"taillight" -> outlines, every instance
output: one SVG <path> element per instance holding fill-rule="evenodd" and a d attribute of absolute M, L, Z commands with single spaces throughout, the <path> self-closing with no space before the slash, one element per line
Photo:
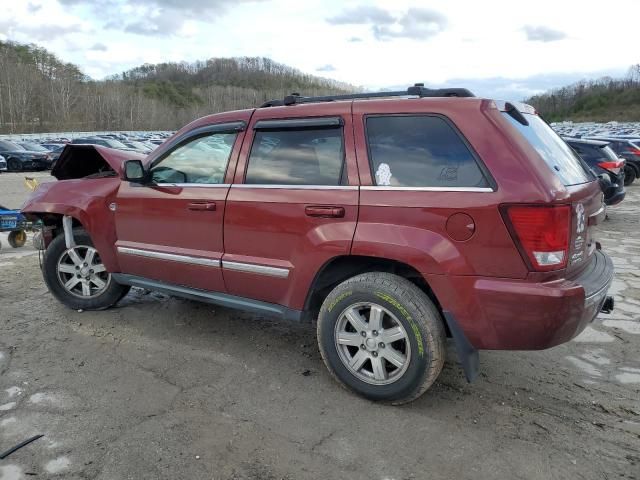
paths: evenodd
<path fill-rule="evenodd" d="M 622 160 L 620 161 L 608 161 L 600 162 L 599 161 L 598 166 L 604 169 L 612 172 L 616 174 L 620 173 L 620 169 L 624 166 L 624 161 Z"/>
<path fill-rule="evenodd" d="M 625 153 L 630 154 L 637 156 L 640 156 L 640 148 L 632 148 L 626 151 L 625 152 Z"/>
<path fill-rule="evenodd" d="M 547 271 L 561 269 L 567 266 L 569 242 L 569 229 L 571 217 L 571 209 L 570 205 L 550 206 L 529 206 L 515 205 L 506 207 L 506 213 L 514 234 L 522 252 L 526 257 L 531 267 L 538 271 Z"/>

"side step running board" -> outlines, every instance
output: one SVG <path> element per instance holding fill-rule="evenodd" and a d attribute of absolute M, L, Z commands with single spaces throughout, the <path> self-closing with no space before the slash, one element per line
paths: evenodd
<path fill-rule="evenodd" d="M 176 285 L 127 274 L 115 273 L 111 275 L 115 281 L 120 284 L 138 287 L 171 295 L 194 300 L 201 301 L 226 307 L 270 315 L 294 321 L 302 321 L 304 312 L 279 305 L 227 294 L 196 289 L 184 286 Z"/>

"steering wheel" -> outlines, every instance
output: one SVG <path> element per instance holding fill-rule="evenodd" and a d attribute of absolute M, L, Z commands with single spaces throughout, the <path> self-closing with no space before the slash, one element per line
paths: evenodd
<path fill-rule="evenodd" d="M 158 166 L 152 170 L 152 176 L 153 180 L 157 182 L 159 179 L 156 178 L 156 174 L 161 174 L 166 173 L 166 175 L 162 175 L 163 178 L 157 183 L 188 183 L 187 175 L 183 172 L 175 170 L 169 167 L 162 166 Z M 181 181 L 171 178 L 175 176 L 181 177 Z"/>

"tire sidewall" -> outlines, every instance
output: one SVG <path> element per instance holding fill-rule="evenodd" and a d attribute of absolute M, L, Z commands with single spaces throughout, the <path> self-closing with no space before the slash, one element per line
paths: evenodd
<path fill-rule="evenodd" d="M 431 360 L 431 353 L 428 347 L 427 334 L 414 319 L 419 313 L 409 305 L 403 305 L 397 295 L 382 286 L 377 285 L 371 290 L 365 290 L 362 286 L 350 285 L 349 289 L 328 297 L 320 313 L 319 343 L 326 360 L 332 368 L 335 376 L 343 383 L 356 392 L 372 400 L 393 401 L 411 396 L 421 384 Z M 376 303 L 391 312 L 402 325 L 407 333 L 411 351 L 411 356 L 409 366 L 400 379 L 390 384 L 384 385 L 372 385 L 361 380 L 351 373 L 341 360 L 334 340 L 336 324 L 344 310 L 350 306 L 361 302 Z"/>

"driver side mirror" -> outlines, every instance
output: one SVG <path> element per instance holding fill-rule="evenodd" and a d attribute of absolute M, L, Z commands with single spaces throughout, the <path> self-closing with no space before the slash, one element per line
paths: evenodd
<path fill-rule="evenodd" d="M 136 159 L 137 160 L 129 160 L 125 161 L 123 169 L 124 172 L 123 179 L 135 183 L 145 183 L 146 179 L 146 173 L 143 165 L 141 161 Z"/>

